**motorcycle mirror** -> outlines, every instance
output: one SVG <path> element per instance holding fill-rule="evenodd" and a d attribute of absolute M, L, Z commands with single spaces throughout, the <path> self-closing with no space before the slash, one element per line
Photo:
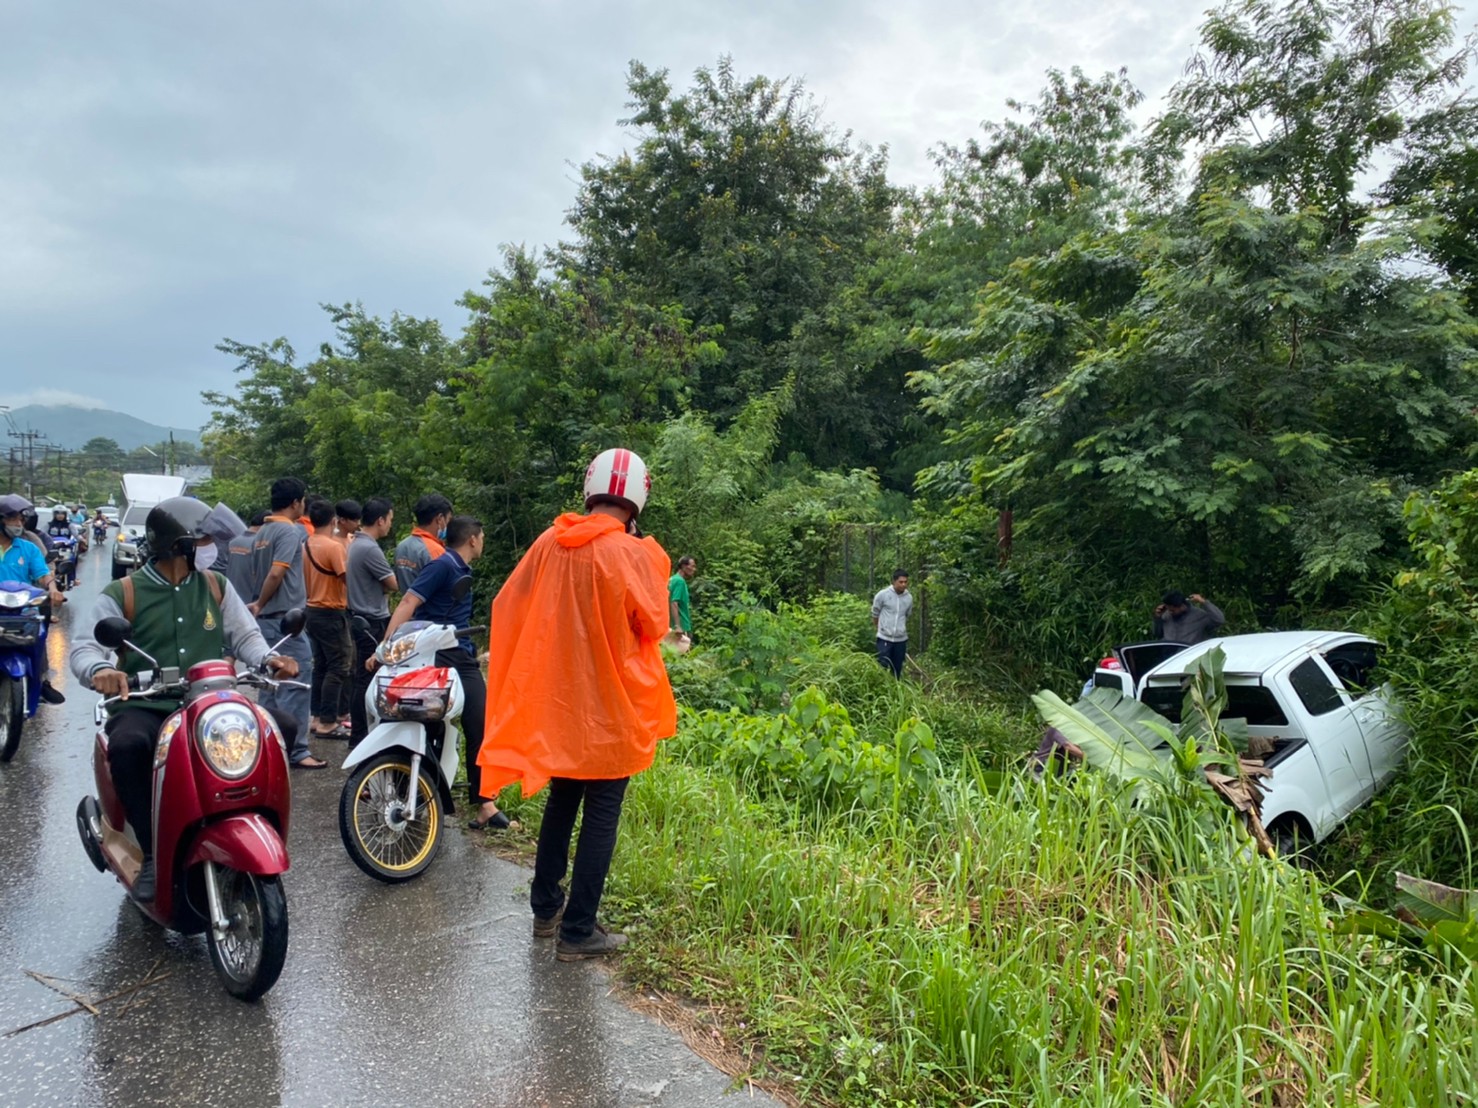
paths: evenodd
<path fill-rule="evenodd" d="M 98 622 L 94 629 L 94 637 L 99 644 L 111 650 L 116 650 L 123 646 L 132 631 L 130 621 L 121 617 L 108 617 Z"/>
<path fill-rule="evenodd" d="M 281 620 L 281 630 L 289 637 L 299 635 L 305 626 L 306 619 L 305 612 L 299 608 L 295 608 L 288 611 Z"/>
<path fill-rule="evenodd" d="M 452 591 L 453 597 L 457 600 L 465 599 L 471 590 L 472 586 L 472 579 L 470 574 L 459 578 L 454 585 Z"/>
<path fill-rule="evenodd" d="M 373 634 L 373 629 L 366 619 L 361 615 L 356 613 L 351 616 L 351 625 L 354 630 L 367 634 Z"/>

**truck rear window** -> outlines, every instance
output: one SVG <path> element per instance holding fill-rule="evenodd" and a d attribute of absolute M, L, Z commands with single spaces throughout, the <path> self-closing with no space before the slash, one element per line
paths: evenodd
<path fill-rule="evenodd" d="M 1286 726 L 1288 722 L 1286 715 L 1270 689 L 1260 685 L 1242 685 L 1232 684 L 1227 686 L 1228 704 L 1222 715 L 1229 719 L 1244 719 L 1249 726 Z M 1158 713 L 1173 722 L 1180 723 L 1184 692 L 1180 683 L 1165 685 L 1153 684 L 1145 690 L 1143 701 Z"/>

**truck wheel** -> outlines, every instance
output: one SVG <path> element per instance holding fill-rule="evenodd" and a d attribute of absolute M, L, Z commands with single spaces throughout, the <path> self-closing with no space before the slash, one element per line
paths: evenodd
<path fill-rule="evenodd" d="M 1279 856 L 1297 869 L 1313 869 L 1309 853 L 1313 843 L 1312 838 L 1299 822 L 1291 820 L 1283 820 L 1269 830 Z"/>

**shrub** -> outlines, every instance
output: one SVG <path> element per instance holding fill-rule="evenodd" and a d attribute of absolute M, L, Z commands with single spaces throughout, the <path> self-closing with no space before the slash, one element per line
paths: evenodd
<path fill-rule="evenodd" d="M 940 769 L 932 729 L 917 718 L 908 719 L 894 732 L 890 743 L 875 743 L 859 736 L 846 708 L 827 699 L 821 691 L 813 687 L 798 694 L 787 711 L 769 716 L 746 716 L 733 709 L 727 712 L 704 712 L 684 717 L 685 749 L 699 760 L 721 767 L 756 793 L 806 808 L 843 809 L 857 804 L 867 808 L 914 801 L 930 786 Z"/>

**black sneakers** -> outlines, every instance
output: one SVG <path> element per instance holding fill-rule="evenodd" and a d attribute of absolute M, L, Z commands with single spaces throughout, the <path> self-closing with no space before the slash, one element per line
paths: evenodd
<path fill-rule="evenodd" d="M 59 705 L 65 703 L 66 699 L 62 693 L 52 686 L 50 682 L 43 680 L 40 691 L 40 696 L 41 700 L 48 704 L 55 705 Z"/>
<path fill-rule="evenodd" d="M 155 862 L 152 856 L 146 856 L 143 860 L 137 877 L 131 889 L 131 894 L 134 899 L 141 902 L 151 902 L 155 899 L 156 891 Z"/>

